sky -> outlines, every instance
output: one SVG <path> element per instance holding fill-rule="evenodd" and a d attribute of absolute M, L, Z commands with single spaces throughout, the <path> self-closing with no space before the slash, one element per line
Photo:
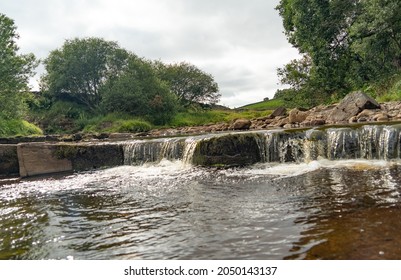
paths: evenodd
<path fill-rule="evenodd" d="M 0 12 L 14 20 L 20 37 L 18 41 L 21 53 L 33 53 L 37 58 L 45 59 L 51 51 L 60 48 L 66 39 L 89 37 L 100 37 L 106 40 L 117 41 L 121 47 L 133 52 L 140 57 L 171 63 L 187 62 L 212 75 L 218 84 L 222 96 L 219 104 L 233 108 L 261 101 L 267 97 L 272 98 L 277 89 L 283 87 L 279 82 L 276 72 L 277 68 L 282 66 L 298 56 L 297 52 L 287 41 L 283 32 L 282 21 L 275 8 L 280 0 L 97 0 L 0 0 Z M 45 69 L 40 65 L 37 69 L 38 74 L 31 82 L 32 89 L 37 89 L 39 77 Z"/>

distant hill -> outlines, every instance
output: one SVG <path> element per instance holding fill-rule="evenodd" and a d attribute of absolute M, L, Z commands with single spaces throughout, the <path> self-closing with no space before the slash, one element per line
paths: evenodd
<path fill-rule="evenodd" d="M 286 107 L 284 101 L 280 99 L 270 99 L 272 100 L 263 101 L 246 105 L 238 108 L 236 109 L 242 109 L 247 110 L 245 109 L 254 110 L 273 110 L 279 107 Z"/>

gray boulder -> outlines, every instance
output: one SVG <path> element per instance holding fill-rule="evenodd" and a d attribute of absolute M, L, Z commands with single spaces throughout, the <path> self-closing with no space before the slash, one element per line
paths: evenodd
<path fill-rule="evenodd" d="M 377 101 L 362 92 L 354 92 L 347 95 L 332 111 L 327 118 L 327 123 L 334 123 L 349 122 L 350 118 L 357 115 L 361 112 L 366 109 L 379 109 L 380 105 Z"/>

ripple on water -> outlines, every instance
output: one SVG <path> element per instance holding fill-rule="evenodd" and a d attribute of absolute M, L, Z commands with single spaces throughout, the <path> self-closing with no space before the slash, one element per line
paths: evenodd
<path fill-rule="evenodd" d="M 400 202 L 400 167 L 397 162 L 369 161 L 336 161 L 320 160 L 302 164 L 261 164 L 239 169 L 212 169 L 196 168 L 177 162 L 162 161 L 159 165 L 126 166 L 60 177 L 29 181 L 3 185 L 0 189 L 0 259 L 230 259 L 268 259 L 297 258 L 345 259 L 352 258 L 375 259 L 401 258 L 401 252 L 396 248 L 401 248 L 401 224 L 397 219 Z"/>

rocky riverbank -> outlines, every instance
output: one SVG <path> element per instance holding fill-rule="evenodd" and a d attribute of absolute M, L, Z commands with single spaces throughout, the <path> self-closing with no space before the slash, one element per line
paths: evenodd
<path fill-rule="evenodd" d="M 0 138 L 0 144 L 14 144 L 30 142 L 81 142 L 104 141 L 114 141 L 127 140 L 137 138 L 144 138 L 165 137 L 185 135 L 193 135 L 228 131 L 247 130 L 262 130 L 280 128 L 288 129 L 297 128 L 304 128 L 328 125 L 343 125 L 359 123 L 384 122 L 401 121 L 401 101 L 386 102 L 380 104 L 375 100 L 361 92 L 355 92 L 348 95 L 338 104 L 326 105 L 320 105 L 310 109 L 296 108 L 289 110 L 282 108 L 276 108 L 270 115 L 249 120 L 247 119 L 238 119 L 228 123 L 223 122 L 221 123 L 187 127 L 156 129 L 147 132 L 139 133 L 113 133 L 83 134 L 79 133 L 71 135 L 52 135 L 32 137 Z"/>
<path fill-rule="evenodd" d="M 183 135 L 209 133 L 234 130 L 259 130 L 279 128 L 291 129 L 292 128 L 305 128 L 326 125 L 343 125 L 355 123 L 386 122 L 397 121 L 401 121 L 401 101 L 392 102 L 388 102 L 380 104 L 375 100 L 362 92 L 355 92 L 346 96 L 340 103 L 331 105 L 320 105 L 311 109 L 295 108 L 289 111 L 284 108 L 278 108 L 270 115 L 250 120 L 242 119 L 238 119 L 229 123 L 222 123 L 193 127 L 174 128 L 153 130 L 147 133 L 146 136 L 158 137 L 163 136 Z"/>

